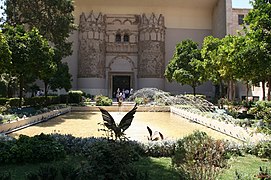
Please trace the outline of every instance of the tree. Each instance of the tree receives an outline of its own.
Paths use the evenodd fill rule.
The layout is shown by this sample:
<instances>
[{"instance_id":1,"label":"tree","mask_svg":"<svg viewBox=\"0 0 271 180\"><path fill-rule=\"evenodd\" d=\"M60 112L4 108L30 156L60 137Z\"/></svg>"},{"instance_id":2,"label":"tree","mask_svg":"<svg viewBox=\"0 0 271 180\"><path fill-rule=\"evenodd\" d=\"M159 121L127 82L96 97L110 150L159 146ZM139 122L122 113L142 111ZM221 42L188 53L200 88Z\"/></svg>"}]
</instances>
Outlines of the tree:
<instances>
[{"instance_id":1,"label":"tree","mask_svg":"<svg viewBox=\"0 0 271 180\"><path fill-rule=\"evenodd\" d=\"M0 83L2 87L1 89L0 96L7 96L8 94L8 88L7 90L8 84L5 77L6 77L5 74L7 73L8 69L11 65L11 52L6 39L3 33L0 30Z\"/></svg>"},{"instance_id":2,"label":"tree","mask_svg":"<svg viewBox=\"0 0 271 180\"><path fill-rule=\"evenodd\" d=\"M74 18L73 14L74 8L73 1L71 0L15 0L6 0L6 7L7 21L9 24L16 25L21 24L30 29L36 27L39 31L50 43L50 44L54 49L54 55L53 59L47 59L47 61L41 62L42 67L38 77L44 82L45 90L45 95L47 98L47 93L51 83L60 77L62 77L65 81L65 82L58 81L57 87L66 89L70 89L71 83L66 81L72 79L71 76L68 72L68 65L63 69L56 69L59 68L63 68L65 65L60 61L65 57L72 54L71 47L72 43L68 41L69 36L76 27L74 24ZM66 72L60 76L53 77L60 74L57 72L61 72L64 71ZM56 87L56 85L54 85L50 87Z\"/></svg>"},{"instance_id":3,"label":"tree","mask_svg":"<svg viewBox=\"0 0 271 180\"><path fill-rule=\"evenodd\" d=\"M235 94L234 82L237 80L238 66L238 57L239 59L238 53L242 47L240 43L239 42L238 36L227 35L226 37L222 39L222 43L219 45L218 50L218 62L219 68L218 72L219 72L221 77L227 82L228 82L228 92L227 92L229 101L230 100L234 100Z\"/></svg>"},{"instance_id":4,"label":"tree","mask_svg":"<svg viewBox=\"0 0 271 180\"><path fill-rule=\"evenodd\" d=\"M48 59L52 58L52 50L48 43L46 39L41 36L36 28L34 28L30 31L25 31L24 26L18 26L14 27L7 25L4 28L4 30L8 44L12 53L11 58L12 65L9 69L9 74L18 78L19 83L19 87L20 107L22 104L23 90L26 84L32 82L37 79L35 78L41 73L43 66L40 64L48 62Z\"/></svg>"},{"instance_id":5,"label":"tree","mask_svg":"<svg viewBox=\"0 0 271 180\"><path fill-rule=\"evenodd\" d=\"M66 56L70 55L72 53L71 48L71 43L67 41L72 31L76 29L74 22L74 18L73 13L74 9L73 0L5 0L6 8L7 22L12 25L26 25L31 29L35 26L43 36L57 49L61 52L61 59Z\"/></svg>"},{"instance_id":6,"label":"tree","mask_svg":"<svg viewBox=\"0 0 271 180\"><path fill-rule=\"evenodd\" d=\"M3 33L0 30L0 72L4 72L6 71L6 67L10 65L11 65L11 52L8 45L7 41Z\"/></svg>"},{"instance_id":7,"label":"tree","mask_svg":"<svg viewBox=\"0 0 271 180\"><path fill-rule=\"evenodd\" d=\"M223 42L219 39L212 36L208 36L204 38L204 39L201 51L201 55L203 59L203 65L205 72L206 79L207 79L213 82L213 84L218 85L219 85L219 93L216 93L218 96L220 98L224 96L223 90L224 88L223 79L219 71L220 68L218 60L218 48L222 43Z\"/></svg>"},{"instance_id":8,"label":"tree","mask_svg":"<svg viewBox=\"0 0 271 180\"><path fill-rule=\"evenodd\" d=\"M240 36L238 37L239 43L241 47L239 51L237 52L237 56L239 56L236 67L237 67L237 78L245 82L247 86L247 93L246 97L248 98L249 87L249 83L253 83L263 81L261 80L265 79L266 74L264 71L260 71L267 66L268 66L268 62L264 60L267 53L266 44L262 42L255 40L255 35L253 31L249 31L251 32L246 32L246 36Z\"/></svg>"},{"instance_id":9,"label":"tree","mask_svg":"<svg viewBox=\"0 0 271 180\"><path fill-rule=\"evenodd\" d=\"M196 87L202 83L203 79L202 72L203 74L203 67L201 55L197 43L196 43L191 40L186 40L176 45L175 52L172 59L170 61L166 68L165 75L165 76L169 82L175 81L182 84L182 85L186 84L191 86L193 89L193 93L195 96L196 92Z\"/></svg>"},{"instance_id":10,"label":"tree","mask_svg":"<svg viewBox=\"0 0 271 180\"><path fill-rule=\"evenodd\" d=\"M72 88L71 81L72 81L71 76L69 73L68 63L61 63L57 65L57 70L50 80L49 83L50 86L53 91L57 90L55 89L59 89L63 88L67 91L68 91Z\"/></svg>"},{"instance_id":11,"label":"tree","mask_svg":"<svg viewBox=\"0 0 271 180\"><path fill-rule=\"evenodd\" d=\"M264 0L254 0L256 1L252 2L253 8L248 14L245 18L245 23L249 24L249 28L248 32L250 37L254 39L254 43L261 44L262 47L260 47L262 51L259 52L256 60L260 66L259 67L259 75L257 76L259 81L262 81L263 91L263 99L265 99L265 82L268 81L268 84L271 84L271 65L270 61L271 57L271 2ZM268 98L270 101L270 89L271 87L269 85L268 94Z\"/></svg>"}]
</instances>

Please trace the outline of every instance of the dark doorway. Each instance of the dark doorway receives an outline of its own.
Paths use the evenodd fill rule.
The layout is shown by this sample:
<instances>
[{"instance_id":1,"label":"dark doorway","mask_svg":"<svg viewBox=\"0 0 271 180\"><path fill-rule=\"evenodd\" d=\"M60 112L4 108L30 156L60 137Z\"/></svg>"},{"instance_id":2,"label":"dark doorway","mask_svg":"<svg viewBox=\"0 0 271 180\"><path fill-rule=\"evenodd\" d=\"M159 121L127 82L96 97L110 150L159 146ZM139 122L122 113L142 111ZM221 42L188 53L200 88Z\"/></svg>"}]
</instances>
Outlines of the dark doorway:
<instances>
[{"instance_id":1,"label":"dark doorway","mask_svg":"<svg viewBox=\"0 0 271 180\"><path fill-rule=\"evenodd\" d=\"M128 90L126 89L130 90L130 83L131 77L126 75L127 76L121 75L115 75L114 77L113 75L113 80L112 93L112 97L115 98L116 96L117 90L119 87L121 93L124 90Z\"/></svg>"}]
</instances>

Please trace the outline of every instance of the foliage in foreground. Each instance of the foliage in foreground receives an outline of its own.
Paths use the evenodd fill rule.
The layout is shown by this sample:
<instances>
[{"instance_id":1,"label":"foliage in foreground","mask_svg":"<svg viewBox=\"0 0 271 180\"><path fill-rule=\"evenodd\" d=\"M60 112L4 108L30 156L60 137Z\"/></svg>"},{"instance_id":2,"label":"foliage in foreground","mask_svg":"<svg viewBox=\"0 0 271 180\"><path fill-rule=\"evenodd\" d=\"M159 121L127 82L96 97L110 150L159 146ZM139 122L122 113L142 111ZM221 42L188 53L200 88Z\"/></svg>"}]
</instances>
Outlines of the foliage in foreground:
<instances>
[{"instance_id":1,"label":"foliage in foreground","mask_svg":"<svg viewBox=\"0 0 271 180\"><path fill-rule=\"evenodd\" d=\"M0 163L6 164L11 163L23 163L30 162L28 163L41 162L47 162L55 160L59 160L65 158L66 153L65 152L64 147L59 143L54 140L51 136L43 134L38 135L33 137L29 137L21 134L18 140L6 141L0 141Z\"/></svg>"},{"instance_id":2,"label":"foliage in foreground","mask_svg":"<svg viewBox=\"0 0 271 180\"><path fill-rule=\"evenodd\" d=\"M215 179L217 176L220 170L226 166L226 160L225 156L226 154L225 145L222 141L218 140L214 140L205 133L197 131L192 134L180 140L178 140L176 149L175 154L172 159L173 164L180 172L180 174L184 174L184 179L189 179L189 177L193 179Z\"/></svg>"}]
</instances>

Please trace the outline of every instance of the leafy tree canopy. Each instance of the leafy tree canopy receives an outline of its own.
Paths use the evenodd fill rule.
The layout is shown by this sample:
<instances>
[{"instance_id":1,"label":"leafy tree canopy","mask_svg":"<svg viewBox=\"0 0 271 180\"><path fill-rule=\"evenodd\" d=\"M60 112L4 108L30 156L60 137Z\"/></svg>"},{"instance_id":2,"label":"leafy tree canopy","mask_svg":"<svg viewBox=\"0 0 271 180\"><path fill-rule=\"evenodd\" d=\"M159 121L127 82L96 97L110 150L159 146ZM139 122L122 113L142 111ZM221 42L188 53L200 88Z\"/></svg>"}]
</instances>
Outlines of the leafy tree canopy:
<instances>
[{"instance_id":1,"label":"leafy tree canopy","mask_svg":"<svg viewBox=\"0 0 271 180\"><path fill-rule=\"evenodd\" d=\"M203 64L205 71L206 79L210 80L214 83L217 84L221 82L222 80L222 78L219 72L219 68L218 57L218 48L221 44L223 42L219 39L212 36L208 36L204 38L204 39L201 51L201 53L203 60Z\"/></svg>"},{"instance_id":2,"label":"leafy tree canopy","mask_svg":"<svg viewBox=\"0 0 271 180\"><path fill-rule=\"evenodd\" d=\"M69 74L69 70L68 65L67 63L59 63L58 66L57 70L52 78L50 79L49 84L51 89L55 91L55 90L63 88L67 91L71 89L72 87L71 83L72 79L71 77L73 77Z\"/></svg>"},{"instance_id":3,"label":"leafy tree canopy","mask_svg":"<svg viewBox=\"0 0 271 180\"><path fill-rule=\"evenodd\" d=\"M43 36L39 34L39 31L35 28L29 31L25 31L24 26L18 26L14 27L12 26L6 25L3 30L7 39L8 44L12 53L11 56L11 60L12 66L8 67L9 72L8 73L18 78L19 82L20 90L20 100L22 100L23 90L26 84L26 83L30 83L37 79L35 77L39 76L44 69L44 64L48 65L47 64L53 57L53 51L48 42Z\"/></svg>"},{"instance_id":4,"label":"leafy tree canopy","mask_svg":"<svg viewBox=\"0 0 271 180\"><path fill-rule=\"evenodd\" d=\"M4 68L8 65L11 65L11 52L9 48L8 44L4 35L0 30L0 72L5 72L6 70L6 68Z\"/></svg>"},{"instance_id":5,"label":"leafy tree canopy","mask_svg":"<svg viewBox=\"0 0 271 180\"><path fill-rule=\"evenodd\" d=\"M264 88L265 81L268 81L269 84L271 83L271 2L266 0L256 0L252 2L253 8L248 14L245 18L245 22L250 25L246 33L247 38L251 41L249 49L253 48L254 53L253 55L256 67L255 70L258 73L254 73L256 78L254 78L254 82L262 82ZM270 86L269 86L268 93L268 99L271 99L270 93L271 91ZM265 99L265 89L263 88L263 99Z\"/></svg>"},{"instance_id":6,"label":"leafy tree canopy","mask_svg":"<svg viewBox=\"0 0 271 180\"><path fill-rule=\"evenodd\" d=\"M193 89L194 96L195 94L195 88L203 81L202 76L203 70L201 54L197 44L191 40L186 40L176 45L175 52L172 59L170 61L166 68L165 75L165 76L169 82L175 81L184 85L186 84L191 86Z\"/></svg>"},{"instance_id":7,"label":"leafy tree canopy","mask_svg":"<svg viewBox=\"0 0 271 180\"><path fill-rule=\"evenodd\" d=\"M7 22L12 25L26 25L31 29L35 26L40 32L40 33L52 43L53 43L55 48L60 49L62 53L61 58L71 54L71 44L67 40L70 35L75 28L74 21L74 17L72 13L74 10L73 0L5 0L6 8Z\"/></svg>"}]
</instances>

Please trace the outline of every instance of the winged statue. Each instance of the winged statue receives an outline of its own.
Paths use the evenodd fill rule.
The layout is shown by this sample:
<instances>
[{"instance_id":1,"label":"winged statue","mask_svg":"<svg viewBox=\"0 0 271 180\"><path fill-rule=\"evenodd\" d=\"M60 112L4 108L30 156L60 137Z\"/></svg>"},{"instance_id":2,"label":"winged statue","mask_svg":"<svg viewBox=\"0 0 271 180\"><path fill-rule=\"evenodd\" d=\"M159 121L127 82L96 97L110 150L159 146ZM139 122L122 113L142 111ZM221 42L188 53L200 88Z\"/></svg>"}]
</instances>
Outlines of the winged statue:
<instances>
[{"instance_id":1,"label":"winged statue","mask_svg":"<svg viewBox=\"0 0 271 180\"><path fill-rule=\"evenodd\" d=\"M137 109L137 105L136 103L132 110L129 111L121 120L119 124L116 124L114 119L113 118L109 113L108 111L104 109L99 107L100 112L101 111L104 123L104 124L108 129L113 131L115 135L115 139L120 139L125 135L124 132L127 128L128 129L131 124L134 117L134 115Z\"/></svg>"},{"instance_id":2,"label":"winged statue","mask_svg":"<svg viewBox=\"0 0 271 180\"><path fill-rule=\"evenodd\" d=\"M153 141L163 140L164 138L163 134L157 131L156 131L153 133L150 127L147 126L148 131L150 136L149 135L148 140Z\"/></svg>"}]
</instances>

